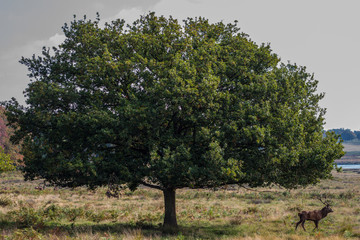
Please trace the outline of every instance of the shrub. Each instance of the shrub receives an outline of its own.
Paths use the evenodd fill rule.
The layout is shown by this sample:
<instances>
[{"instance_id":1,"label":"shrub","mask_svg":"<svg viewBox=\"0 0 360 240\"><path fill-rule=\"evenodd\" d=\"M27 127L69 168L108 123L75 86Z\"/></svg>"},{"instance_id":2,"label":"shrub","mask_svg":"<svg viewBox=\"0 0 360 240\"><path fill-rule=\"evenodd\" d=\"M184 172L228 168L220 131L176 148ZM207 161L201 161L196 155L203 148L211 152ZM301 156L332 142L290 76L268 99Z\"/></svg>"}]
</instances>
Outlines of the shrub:
<instances>
[{"instance_id":1,"label":"shrub","mask_svg":"<svg viewBox=\"0 0 360 240\"><path fill-rule=\"evenodd\" d=\"M119 216L120 215L118 211L114 210L111 210L109 211L110 219L112 219L113 222L116 222Z\"/></svg>"},{"instance_id":2,"label":"shrub","mask_svg":"<svg viewBox=\"0 0 360 240\"><path fill-rule=\"evenodd\" d=\"M236 216L231 219L230 220L230 224L233 225L241 225L242 221L243 223L243 218L239 215Z\"/></svg>"},{"instance_id":3,"label":"shrub","mask_svg":"<svg viewBox=\"0 0 360 240\"><path fill-rule=\"evenodd\" d=\"M258 212L259 212L259 208L255 206L253 207L248 207L248 208L244 210L244 214L254 214Z\"/></svg>"},{"instance_id":4,"label":"shrub","mask_svg":"<svg viewBox=\"0 0 360 240\"><path fill-rule=\"evenodd\" d=\"M111 220L114 222L116 221L120 214L119 211L113 210L106 210L96 213L90 210L87 210L85 213L85 217L89 220L98 223L105 220Z\"/></svg>"},{"instance_id":5,"label":"shrub","mask_svg":"<svg viewBox=\"0 0 360 240\"><path fill-rule=\"evenodd\" d=\"M16 223L18 227L27 228L31 227L38 228L43 226L44 224L44 217L41 211L37 211L33 208L27 207L22 207L18 210L12 211L6 215Z\"/></svg>"},{"instance_id":6,"label":"shrub","mask_svg":"<svg viewBox=\"0 0 360 240\"><path fill-rule=\"evenodd\" d=\"M33 239L31 240L43 239L43 238L42 234L38 232L34 229L31 226L30 228L22 229L24 230L19 230L15 231L11 239L14 240Z\"/></svg>"},{"instance_id":7,"label":"shrub","mask_svg":"<svg viewBox=\"0 0 360 240\"><path fill-rule=\"evenodd\" d=\"M353 199L355 197L355 193L352 191L346 191L348 192L343 192L339 194L339 198L342 199Z\"/></svg>"},{"instance_id":8,"label":"shrub","mask_svg":"<svg viewBox=\"0 0 360 240\"><path fill-rule=\"evenodd\" d=\"M0 200L0 206L4 207L9 206L11 206L13 202L12 200L6 197L1 197Z\"/></svg>"},{"instance_id":9,"label":"shrub","mask_svg":"<svg viewBox=\"0 0 360 240\"><path fill-rule=\"evenodd\" d=\"M51 220L61 220L59 219L63 218L64 214L61 208L56 205L52 204L51 205L44 209L43 213L45 217L50 219Z\"/></svg>"},{"instance_id":10,"label":"shrub","mask_svg":"<svg viewBox=\"0 0 360 240\"><path fill-rule=\"evenodd\" d=\"M64 211L64 213L66 217L69 221L74 222L77 218L82 217L84 216L85 212L83 208L65 208Z\"/></svg>"}]
</instances>

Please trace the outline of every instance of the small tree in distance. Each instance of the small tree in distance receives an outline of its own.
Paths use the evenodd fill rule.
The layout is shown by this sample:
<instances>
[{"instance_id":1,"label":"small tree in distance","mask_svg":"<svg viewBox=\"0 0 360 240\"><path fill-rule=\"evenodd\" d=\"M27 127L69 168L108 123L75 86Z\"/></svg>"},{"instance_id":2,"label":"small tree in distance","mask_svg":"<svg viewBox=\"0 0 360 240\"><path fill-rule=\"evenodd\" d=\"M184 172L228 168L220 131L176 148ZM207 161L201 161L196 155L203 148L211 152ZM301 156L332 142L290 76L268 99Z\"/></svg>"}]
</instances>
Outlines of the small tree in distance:
<instances>
[{"instance_id":1,"label":"small tree in distance","mask_svg":"<svg viewBox=\"0 0 360 240\"><path fill-rule=\"evenodd\" d=\"M0 107L0 146L3 150L4 153L10 156L10 159L14 161L14 162L22 159L22 156L19 154L20 150L20 146L18 145L13 145L10 140L11 135L12 137L13 131L11 128L7 127L7 122L8 124L5 114L5 110L1 105Z\"/></svg>"},{"instance_id":2,"label":"small tree in distance","mask_svg":"<svg viewBox=\"0 0 360 240\"><path fill-rule=\"evenodd\" d=\"M11 158L10 154L6 154L4 151L4 150L0 145L0 173L16 170L15 169L14 161Z\"/></svg>"},{"instance_id":3,"label":"small tree in distance","mask_svg":"<svg viewBox=\"0 0 360 240\"><path fill-rule=\"evenodd\" d=\"M72 187L83 186L93 188L110 184L126 184L133 190L142 185L163 191L165 206L164 227L177 227L175 200L176 188L214 188L228 184L247 184L252 187L276 184L289 188L314 184L320 180L331 176L334 160L342 156L342 144L333 132L322 138L325 110L317 105L324 95L316 93L317 81L302 67L290 64L281 64L277 55L273 53L268 45L257 45L246 35L240 32L236 24L211 23L205 18L186 19L182 25L175 19L149 13L126 27L123 19L107 23L104 28L99 27L99 20L75 20L62 28L66 37L64 42L51 50L44 48L41 57L23 58L20 62L28 67L31 82L25 92L27 106L20 106L15 99L6 103L9 122L17 127L13 141L23 140L24 167L25 179L43 178L56 185Z\"/></svg>"},{"instance_id":4,"label":"small tree in distance","mask_svg":"<svg viewBox=\"0 0 360 240\"><path fill-rule=\"evenodd\" d=\"M18 146L14 146L10 141L10 136L12 133L11 129L6 126L7 124L5 113L5 109L1 106L0 107L0 173L11 171L15 170L15 160L17 160L21 159L21 157L18 152L19 151Z\"/></svg>"},{"instance_id":5,"label":"small tree in distance","mask_svg":"<svg viewBox=\"0 0 360 240\"><path fill-rule=\"evenodd\" d=\"M351 141L357 139L359 139L360 133L359 131L352 131L351 129L347 129L341 128L339 129L331 129L326 131L330 132L334 132L336 134L340 135L341 139L345 141Z\"/></svg>"}]
</instances>

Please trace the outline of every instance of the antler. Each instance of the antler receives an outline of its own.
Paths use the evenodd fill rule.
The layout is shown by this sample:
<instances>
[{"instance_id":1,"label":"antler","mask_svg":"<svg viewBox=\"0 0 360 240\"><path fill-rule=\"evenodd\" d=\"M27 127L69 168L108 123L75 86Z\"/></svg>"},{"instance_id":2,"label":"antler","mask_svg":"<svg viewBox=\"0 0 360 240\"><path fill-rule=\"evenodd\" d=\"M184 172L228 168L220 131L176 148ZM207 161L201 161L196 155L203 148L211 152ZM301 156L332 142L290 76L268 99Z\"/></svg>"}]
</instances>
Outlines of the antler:
<instances>
[{"instance_id":1,"label":"antler","mask_svg":"<svg viewBox=\"0 0 360 240\"><path fill-rule=\"evenodd\" d=\"M327 204L323 202L321 197L317 197L318 200L322 202L322 203L326 205Z\"/></svg>"},{"instance_id":2,"label":"antler","mask_svg":"<svg viewBox=\"0 0 360 240\"><path fill-rule=\"evenodd\" d=\"M325 201L323 201L321 197L317 197L317 199L321 201L324 205L329 206L330 205L330 201L328 200L326 200L326 194L325 196Z\"/></svg>"}]
</instances>

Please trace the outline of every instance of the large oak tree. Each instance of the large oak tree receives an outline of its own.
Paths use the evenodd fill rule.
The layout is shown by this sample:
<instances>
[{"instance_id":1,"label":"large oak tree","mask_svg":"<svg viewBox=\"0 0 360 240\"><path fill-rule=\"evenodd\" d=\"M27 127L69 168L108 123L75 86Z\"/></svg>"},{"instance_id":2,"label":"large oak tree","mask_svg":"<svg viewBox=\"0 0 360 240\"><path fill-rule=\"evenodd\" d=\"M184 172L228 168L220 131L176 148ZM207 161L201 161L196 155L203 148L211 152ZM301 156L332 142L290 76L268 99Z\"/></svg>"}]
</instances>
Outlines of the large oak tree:
<instances>
[{"instance_id":1,"label":"large oak tree","mask_svg":"<svg viewBox=\"0 0 360 240\"><path fill-rule=\"evenodd\" d=\"M324 114L325 110L318 105L324 95L317 92L317 81L301 66L280 63L279 57L272 52L269 45L257 45L246 34L240 33L237 24L211 23L205 18L187 19L181 24L175 19L149 13L126 27L124 20L117 20L100 27L99 20L75 20L62 28L67 39L61 44L51 49L44 48L41 57L22 58L21 63L28 67L31 81L25 91L27 106L22 106L14 99L7 103L8 119L16 128L15 141L23 141L25 179L43 178L54 184L68 187L85 186L92 188L105 185L127 184L131 189L143 185L163 191L165 204L164 227L176 227L175 191L180 188L214 188L227 184L246 184L252 187L276 184L289 188L314 184L321 179L330 177L335 160L342 155L342 146L335 134L329 133L323 137Z\"/></svg>"}]
</instances>

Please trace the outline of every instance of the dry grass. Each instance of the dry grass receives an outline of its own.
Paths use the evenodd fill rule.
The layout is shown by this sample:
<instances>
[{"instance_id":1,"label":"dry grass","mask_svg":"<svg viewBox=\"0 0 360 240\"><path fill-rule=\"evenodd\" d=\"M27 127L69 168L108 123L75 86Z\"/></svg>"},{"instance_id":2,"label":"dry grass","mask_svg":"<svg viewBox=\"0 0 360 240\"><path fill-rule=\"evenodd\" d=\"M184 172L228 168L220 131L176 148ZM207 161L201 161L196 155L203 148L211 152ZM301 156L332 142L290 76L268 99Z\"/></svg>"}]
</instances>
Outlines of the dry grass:
<instances>
[{"instance_id":1,"label":"dry grass","mask_svg":"<svg viewBox=\"0 0 360 240\"><path fill-rule=\"evenodd\" d=\"M194 190L182 189L177 191L177 214L180 227L178 234L170 236L162 234L161 229L163 214L163 202L162 193L151 189L141 188L135 192L125 191L120 199L110 198L105 197L106 188L91 192L84 188L72 189L59 189L47 188L43 190L34 189L42 182L23 182L20 173L9 173L2 176L0 180L0 223L2 239L250 239L258 239L262 240L273 239L360 239L360 224L360 174L349 171L343 173L333 173L334 179L323 181L316 186L290 191L276 188L270 189L264 189L260 188L253 191L241 188L214 191L208 190ZM311 222L306 222L307 233L300 229L294 231L298 211L320 209L323 205L315 198L325 193L333 204L334 212L320 222L320 230L312 231L315 225Z\"/></svg>"}]
</instances>

